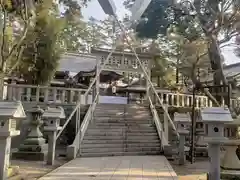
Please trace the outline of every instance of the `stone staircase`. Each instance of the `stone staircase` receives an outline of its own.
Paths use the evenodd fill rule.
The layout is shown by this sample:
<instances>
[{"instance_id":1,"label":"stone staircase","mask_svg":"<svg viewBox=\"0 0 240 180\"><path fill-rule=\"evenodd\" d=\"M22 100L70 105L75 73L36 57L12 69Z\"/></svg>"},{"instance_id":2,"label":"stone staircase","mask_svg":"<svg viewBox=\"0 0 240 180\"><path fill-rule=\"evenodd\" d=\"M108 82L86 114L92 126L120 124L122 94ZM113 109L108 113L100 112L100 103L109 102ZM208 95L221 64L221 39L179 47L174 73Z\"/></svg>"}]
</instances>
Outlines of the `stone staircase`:
<instances>
[{"instance_id":1,"label":"stone staircase","mask_svg":"<svg viewBox=\"0 0 240 180\"><path fill-rule=\"evenodd\" d=\"M134 104L127 105L111 104L98 104L94 113L94 118L89 125L81 145L80 156L86 157L103 156L110 156L133 155L156 155L161 153L160 142L155 125L154 124L148 107L146 107Z\"/></svg>"}]
</instances>

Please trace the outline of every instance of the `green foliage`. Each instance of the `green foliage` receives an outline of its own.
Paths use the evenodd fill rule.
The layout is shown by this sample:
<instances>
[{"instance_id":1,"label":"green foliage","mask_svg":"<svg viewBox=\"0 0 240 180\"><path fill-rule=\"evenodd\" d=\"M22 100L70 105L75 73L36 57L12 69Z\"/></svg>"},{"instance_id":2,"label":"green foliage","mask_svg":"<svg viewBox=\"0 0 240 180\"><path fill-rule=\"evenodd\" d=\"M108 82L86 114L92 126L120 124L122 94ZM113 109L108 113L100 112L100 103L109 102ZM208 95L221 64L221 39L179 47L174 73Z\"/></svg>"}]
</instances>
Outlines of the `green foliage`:
<instances>
[{"instance_id":1,"label":"green foliage","mask_svg":"<svg viewBox=\"0 0 240 180\"><path fill-rule=\"evenodd\" d=\"M50 1L45 1L44 3L38 6L36 10L37 12L36 24L34 28L31 29L28 33L28 37L25 43L26 48L24 50L23 55L22 62L19 68L20 73L24 76L28 83L33 84L44 84L49 82L52 78L55 72L59 62L60 56L62 50L60 41L61 36L61 32L65 24L64 18L56 17L54 13L57 11L54 5Z\"/></svg>"},{"instance_id":2,"label":"green foliage","mask_svg":"<svg viewBox=\"0 0 240 180\"><path fill-rule=\"evenodd\" d=\"M174 26L178 34L184 34L189 39L193 41L197 39L203 32L206 34L212 33L216 34L222 33L226 36L232 35L236 29L236 24L239 20L235 16L239 10L240 6L236 3L235 8L232 7L234 1L213 0L209 1L205 0L193 0L193 4L187 3L191 1L185 1L181 0L176 3L169 3L173 1L163 0L152 0L149 6L143 15L143 19L139 24L136 29L140 37L156 38L160 34L166 35L167 30L170 26ZM125 6L128 7L135 0L125 0Z\"/></svg>"},{"instance_id":3,"label":"green foliage","mask_svg":"<svg viewBox=\"0 0 240 180\"><path fill-rule=\"evenodd\" d=\"M169 12L167 11L169 6L170 5L168 0L152 0L146 11L142 16L143 20L141 21L140 22L136 28L137 33L138 31L138 36L141 37L151 38L155 38L159 35L157 34L164 34L171 21L171 15L169 10Z\"/></svg>"},{"instance_id":4,"label":"green foliage","mask_svg":"<svg viewBox=\"0 0 240 180\"><path fill-rule=\"evenodd\" d=\"M79 1L71 0L60 0L60 2L64 8L64 12L62 12L61 16L66 20L66 24L61 34L62 40L61 42L66 51L75 52L84 52L88 49L86 49L86 44L85 37L89 36L88 35L88 32L87 23L82 20L81 8L90 0L83 0Z\"/></svg>"}]
</instances>

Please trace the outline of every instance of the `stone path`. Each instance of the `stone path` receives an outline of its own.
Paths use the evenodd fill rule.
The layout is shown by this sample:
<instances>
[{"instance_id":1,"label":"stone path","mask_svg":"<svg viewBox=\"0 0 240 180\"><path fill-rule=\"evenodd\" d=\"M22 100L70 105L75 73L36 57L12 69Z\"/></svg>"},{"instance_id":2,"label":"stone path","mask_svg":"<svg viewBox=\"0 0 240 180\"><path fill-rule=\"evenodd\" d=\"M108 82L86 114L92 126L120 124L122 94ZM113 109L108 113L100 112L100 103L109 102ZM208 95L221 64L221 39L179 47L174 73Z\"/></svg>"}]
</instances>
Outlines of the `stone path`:
<instances>
[{"instance_id":1,"label":"stone path","mask_svg":"<svg viewBox=\"0 0 240 180\"><path fill-rule=\"evenodd\" d=\"M193 164L189 163L191 162L186 162L186 164L181 166L180 166L173 162L171 162L171 164L173 168L177 174L178 176L178 180L207 180L207 175L206 175L209 169L209 163L208 159L202 159L197 161Z\"/></svg>"},{"instance_id":2,"label":"stone path","mask_svg":"<svg viewBox=\"0 0 240 180\"><path fill-rule=\"evenodd\" d=\"M46 165L46 162L42 161L33 161L15 160L11 160L11 165L14 166L18 166L19 168L19 176L15 178L14 176L12 179L23 180L35 180L50 172L60 166L67 162L59 159L55 161L55 165L54 166ZM17 178L19 177L24 177L22 178Z\"/></svg>"},{"instance_id":3,"label":"stone path","mask_svg":"<svg viewBox=\"0 0 240 180\"><path fill-rule=\"evenodd\" d=\"M40 180L66 180L64 179L73 180L176 180L178 179L176 174L167 160L164 156L123 156L121 157L108 157L86 158L78 158L73 160L58 168L50 173L39 179Z\"/></svg>"}]
</instances>

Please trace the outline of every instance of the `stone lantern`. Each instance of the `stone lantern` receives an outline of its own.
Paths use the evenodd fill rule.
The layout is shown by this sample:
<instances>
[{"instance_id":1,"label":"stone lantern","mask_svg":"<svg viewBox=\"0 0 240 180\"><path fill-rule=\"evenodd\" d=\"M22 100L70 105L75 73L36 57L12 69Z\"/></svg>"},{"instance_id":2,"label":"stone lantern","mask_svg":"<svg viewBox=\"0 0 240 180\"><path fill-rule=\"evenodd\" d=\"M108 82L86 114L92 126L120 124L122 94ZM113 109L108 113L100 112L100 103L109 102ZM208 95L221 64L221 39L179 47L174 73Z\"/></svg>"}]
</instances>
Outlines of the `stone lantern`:
<instances>
[{"instance_id":1,"label":"stone lantern","mask_svg":"<svg viewBox=\"0 0 240 180\"><path fill-rule=\"evenodd\" d=\"M60 126L60 119L64 119L65 117L65 113L63 108L62 107L52 108L48 107L44 113L43 116L44 121L45 119L46 125L44 128L44 131L47 132L49 141L48 144L48 149L47 164L50 165L54 165L55 156L55 152L57 137L57 132L63 128L61 127Z\"/></svg>"},{"instance_id":2,"label":"stone lantern","mask_svg":"<svg viewBox=\"0 0 240 180\"><path fill-rule=\"evenodd\" d=\"M0 102L0 179L3 180L7 179L9 164L10 155L11 147L11 138L20 134L20 131L16 129L17 125L17 120L21 118L25 118L26 116L22 105L21 102Z\"/></svg>"},{"instance_id":3,"label":"stone lantern","mask_svg":"<svg viewBox=\"0 0 240 180\"><path fill-rule=\"evenodd\" d=\"M201 109L201 120L208 125L208 137L205 139L208 144L208 153L210 160L210 167L208 176L208 180L220 180L220 146L225 143L228 139L224 136L224 127L226 123L229 123L233 121L231 114L228 108L224 107L212 107L210 108L205 108Z\"/></svg>"},{"instance_id":4,"label":"stone lantern","mask_svg":"<svg viewBox=\"0 0 240 180\"><path fill-rule=\"evenodd\" d=\"M40 132L40 127L43 123L42 118L42 116L44 112L39 106L36 106L28 112L31 118L31 123L30 121L31 127L31 128L30 132L27 137L24 141L23 144L20 145L17 152L13 153L13 157L17 159L21 159L34 160L42 161L45 160L45 157L47 153L47 148L46 139L43 138L43 135L41 131Z\"/></svg>"}]
</instances>

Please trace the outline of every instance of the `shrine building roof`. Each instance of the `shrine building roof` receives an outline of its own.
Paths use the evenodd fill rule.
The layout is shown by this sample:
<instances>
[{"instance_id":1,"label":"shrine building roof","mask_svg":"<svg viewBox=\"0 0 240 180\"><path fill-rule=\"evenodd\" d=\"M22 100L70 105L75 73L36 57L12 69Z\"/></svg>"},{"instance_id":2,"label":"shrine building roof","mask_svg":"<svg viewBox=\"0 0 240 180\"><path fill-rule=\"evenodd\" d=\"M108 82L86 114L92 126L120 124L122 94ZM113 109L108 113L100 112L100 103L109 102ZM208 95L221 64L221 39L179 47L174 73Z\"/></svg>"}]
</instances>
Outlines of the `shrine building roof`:
<instances>
[{"instance_id":1,"label":"shrine building roof","mask_svg":"<svg viewBox=\"0 0 240 180\"><path fill-rule=\"evenodd\" d=\"M88 72L94 70L94 69L96 65L96 58L95 56L88 54L66 53L61 57L60 61L58 71L64 71L62 72L68 71L73 74L75 74L75 75L81 71Z\"/></svg>"}]
</instances>

